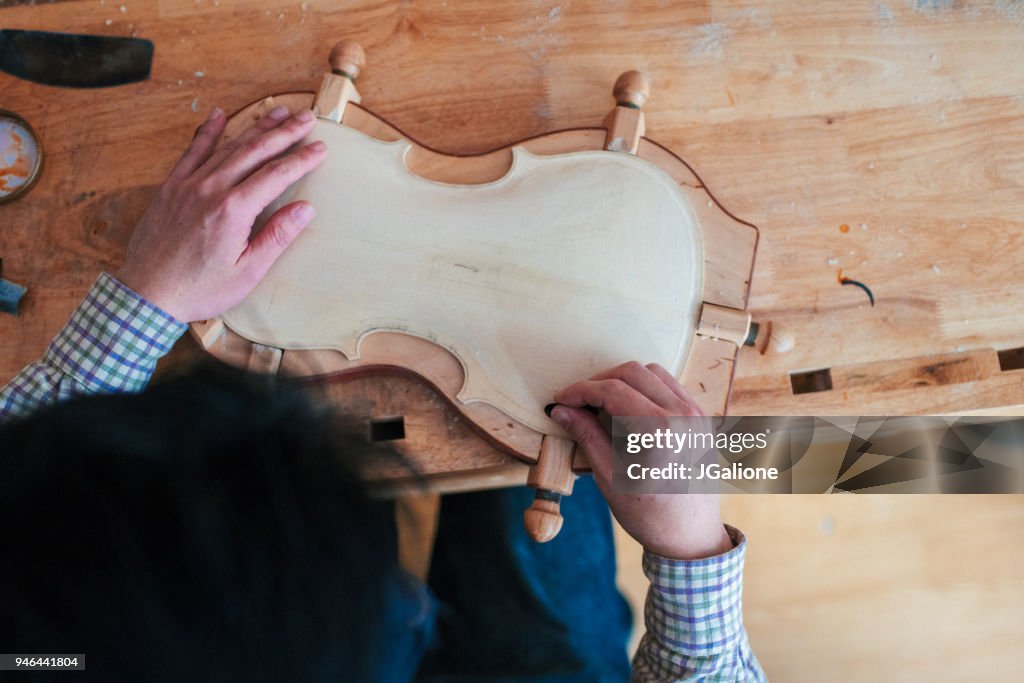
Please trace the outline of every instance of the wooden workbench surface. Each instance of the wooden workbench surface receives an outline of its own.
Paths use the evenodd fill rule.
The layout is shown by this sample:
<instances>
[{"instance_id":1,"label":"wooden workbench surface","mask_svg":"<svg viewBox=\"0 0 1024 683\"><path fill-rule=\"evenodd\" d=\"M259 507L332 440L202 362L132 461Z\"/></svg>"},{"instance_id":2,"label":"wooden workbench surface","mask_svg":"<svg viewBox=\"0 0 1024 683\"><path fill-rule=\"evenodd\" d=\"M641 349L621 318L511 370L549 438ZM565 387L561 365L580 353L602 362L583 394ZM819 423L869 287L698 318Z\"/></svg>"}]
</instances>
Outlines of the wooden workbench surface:
<instances>
[{"instance_id":1,"label":"wooden workbench surface","mask_svg":"<svg viewBox=\"0 0 1024 683\"><path fill-rule=\"evenodd\" d=\"M654 91L646 110L649 135L684 156L729 209L759 226L762 233L750 304L756 318L774 321L774 339L765 356L744 349L737 366L732 411L747 413L830 412L848 413L954 411L1024 403L1021 374L1000 372L993 350L1024 346L1024 317L1017 314L1018 274L1024 271L1024 7L1021 3L969 4L918 0L914 3L553 2L356 3L340 12L336 2L273 3L259 0L74 1L32 6L0 8L2 26L145 36L157 44L151 81L100 92L61 90L29 84L1 74L2 106L20 113L39 131L46 152L45 174L30 196L0 210L0 251L7 277L29 287L20 319L0 315L0 382L37 356L100 270L116 268L132 224L208 109L217 104L231 111L267 93L313 89L325 67L324 56L337 38L352 37L364 44L370 59L359 85L367 105L422 141L447 151L477 152L561 127L598 125L611 104L608 86L624 68L638 67L650 75ZM833 367L833 392L792 396L789 372ZM872 287L879 304L873 308L859 289L837 284L838 270Z\"/></svg>"},{"instance_id":2,"label":"wooden workbench surface","mask_svg":"<svg viewBox=\"0 0 1024 683\"><path fill-rule=\"evenodd\" d=\"M110 90L74 91L35 86L0 74L0 106L25 116L41 136L47 159L42 181L26 198L0 209L0 250L6 277L29 287L20 318L0 315L0 383L39 355L101 269L116 269L131 230L154 190L211 106L234 110L268 93L314 89L325 67L324 57L337 38L353 37L367 49L368 64L358 84L365 104L423 142L452 153L481 151L558 128L599 125L611 105L609 86L625 68L642 68L653 82L646 109L648 134L688 160L727 208L762 230L750 301L755 318L774 322L774 338L765 356L744 348L737 364L732 411L752 414L945 412L1024 404L1024 370L1001 371L994 350L1024 346L1018 282L1024 267L1024 2L1005 0L983 3L940 0L724 2L485 2L372 2L232 0L87 0L36 5L0 0L0 26L146 37L157 44L151 81ZM1021 663L1008 633L995 627L1020 617L1021 557L1006 547L1018 540L1023 519L977 498L950 509L938 498L876 496L854 505L793 498L738 499L725 510L753 539L748 573L778 579L747 586L752 641L767 669L785 680L1008 680ZM833 391L792 396L789 372L832 367ZM837 628L835 595L854 595L860 617ZM870 307L862 290L837 284L838 270L872 287L878 306ZM795 561L827 552L826 577ZM780 517L802 525L803 537L773 523ZM825 660L801 667L810 643ZM835 527L855 530L839 545L830 538ZM996 565L986 560L986 548L1003 548ZM850 527L866 513L870 528ZM195 352L188 340L174 354ZM873 545L884 527L887 546ZM959 587L951 604L945 586ZM901 660L889 650L918 654ZM938 628L951 619L964 628Z\"/></svg>"}]
</instances>

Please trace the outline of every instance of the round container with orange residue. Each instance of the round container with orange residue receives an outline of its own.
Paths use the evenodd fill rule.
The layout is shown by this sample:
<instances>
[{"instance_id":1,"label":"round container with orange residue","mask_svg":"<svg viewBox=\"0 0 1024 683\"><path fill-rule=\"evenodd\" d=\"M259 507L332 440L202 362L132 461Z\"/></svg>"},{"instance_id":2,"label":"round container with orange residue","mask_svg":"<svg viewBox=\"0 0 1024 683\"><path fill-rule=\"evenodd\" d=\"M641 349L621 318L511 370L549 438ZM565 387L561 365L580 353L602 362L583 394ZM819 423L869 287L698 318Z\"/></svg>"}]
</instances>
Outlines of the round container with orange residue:
<instances>
[{"instance_id":1,"label":"round container with orange residue","mask_svg":"<svg viewBox=\"0 0 1024 683\"><path fill-rule=\"evenodd\" d=\"M42 148L33 130L26 121L14 113L0 109L0 204L12 201L26 194L35 183L41 173L43 161Z\"/></svg>"}]
</instances>

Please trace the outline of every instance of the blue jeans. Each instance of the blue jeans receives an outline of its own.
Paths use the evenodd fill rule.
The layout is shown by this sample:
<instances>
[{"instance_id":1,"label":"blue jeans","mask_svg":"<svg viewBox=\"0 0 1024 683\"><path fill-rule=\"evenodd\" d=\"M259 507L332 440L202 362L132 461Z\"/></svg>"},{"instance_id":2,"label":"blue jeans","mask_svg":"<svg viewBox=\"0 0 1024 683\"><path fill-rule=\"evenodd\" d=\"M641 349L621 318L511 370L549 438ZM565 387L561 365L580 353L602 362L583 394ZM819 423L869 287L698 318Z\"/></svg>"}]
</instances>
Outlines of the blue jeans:
<instances>
[{"instance_id":1,"label":"blue jeans","mask_svg":"<svg viewBox=\"0 0 1024 683\"><path fill-rule=\"evenodd\" d=\"M629 680L629 664L626 649L631 627L630 609L615 585L616 562L609 509L590 476L578 478L572 495L562 500L563 528L555 539L542 545L529 539L523 527L523 513L533 499L533 490L526 487L444 496L428 585L437 599L430 646L415 679L419 683L584 683L621 683Z\"/></svg>"}]
</instances>

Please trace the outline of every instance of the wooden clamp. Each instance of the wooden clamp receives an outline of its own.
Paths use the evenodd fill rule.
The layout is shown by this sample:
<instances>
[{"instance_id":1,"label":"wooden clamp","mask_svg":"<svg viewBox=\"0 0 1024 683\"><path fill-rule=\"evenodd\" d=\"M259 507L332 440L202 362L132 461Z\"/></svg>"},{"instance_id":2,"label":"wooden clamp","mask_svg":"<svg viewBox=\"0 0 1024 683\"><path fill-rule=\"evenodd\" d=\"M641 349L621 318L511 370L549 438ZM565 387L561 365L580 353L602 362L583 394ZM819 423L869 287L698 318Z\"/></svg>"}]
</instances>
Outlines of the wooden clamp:
<instances>
[{"instance_id":1,"label":"wooden clamp","mask_svg":"<svg viewBox=\"0 0 1024 683\"><path fill-rule=\"evenodd\" d=\"M704 302L696 330L696 334L706 337L728 341L740 346L745 344L750 333L752 316L746 311Z\"/></svg>"},{"instance_id":2,"label":"wooden clamp","mask_svg":"<svg viewBox=\"0 0 1024 683\"><path fill-rule=\"evenodd\" d=\"M355 82L365 64L365 52L359 44L351 40L342 40L333 47L328 60L332 70L324 74L319 91L316 96L313 106L313 112L317 117L341 123L344 116L346 105L349 101L360 103L360 96L355 86Z\"/></svg>"},{"instance_id":3,"label":"wooden clamp","mask_svg":"<svg viewBox=\"0 0 1024 683\"><path fill-rule=\"evenodd\" d=\"M637 70L630 70L620 75L616 81L613 90L616 106L607 116L604 123L607 130L605 145L607 151L616 151L636 155L638 150L640 138L645 134L645 120L641 108L646 102L649 96L649 84L647 78Z\"/></svg>"},{"instance_id":4,"label":"wooden clamp","mask_svg":"<svg viewBox=\"0 0 1024 683\"><path fill-rule=\"evenodd\" d=\"M528 478L528 485L536 489L535 497L529 509L524 512L524 522L527 532L532 539L538 542L546 542L552 540L559 532L563 523L563 518L560 512L560 504L562 496L571 494L576 475L572 471L572 461L575 444L572 440L546 435L542 441L537 463L531 467Z\"/></svg>"},{"instance_id":5,"label":"wooden clamp","mask_svg":"<svg viewBox=\"0 0 1024 683\"><path fill-rule=\"evenodd\" d=\"M704 337L732 342L738 346L753 346L763 355L770 338L772 328L771 321L765 321L760 324L752 321L752 315L746 311L704 302L696 330L696 334Z\"/></svg>"}]
</instances>

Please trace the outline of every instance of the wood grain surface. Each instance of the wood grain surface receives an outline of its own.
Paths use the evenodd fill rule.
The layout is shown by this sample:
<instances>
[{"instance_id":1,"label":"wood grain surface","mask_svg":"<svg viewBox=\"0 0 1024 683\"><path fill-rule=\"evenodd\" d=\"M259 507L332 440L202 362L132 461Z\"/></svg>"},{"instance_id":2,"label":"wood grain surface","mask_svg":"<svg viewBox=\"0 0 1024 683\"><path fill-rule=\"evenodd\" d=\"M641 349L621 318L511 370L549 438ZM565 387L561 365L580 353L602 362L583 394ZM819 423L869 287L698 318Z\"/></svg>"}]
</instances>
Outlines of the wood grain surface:
<instances>
[{"instance_id":1,"label":"wood grain surface","mask_svg":"<svg viewBox=\"0 0 1024 683\"><path fill-rule=\"evenodd\" d=\"M625 67L641 68L652 80L652 95L646 107L648 135L685 157L727 207L763 230L750 305L757 318L773 320L775 339L764 356L745 349L738 363L732 411L750 413L814 409L821 395L792 396L787 377L793 371L1024 346L1024 317L1016 315L1016 275L1024 267L1020 147L1024 139L1024 9L1017 3L730 3L351 3L341 10L332 2L271 3L250 0L103 3L82 1L2 9L3 26L146 36L158 45L151 81L108 91L61 91L3 77L3 106L26 117L42 137L48 166L31 196L0 210L0 249L9 278L29 286L22 319L0 319L0 379L35 357L101 268L116 268L128 235L155 187L210 107L238 108L264 93L311 89L324 70L324 55L341 35L359 39L371 57L358 85L367 105L419 139L447 152L476 152L558 128L599 124L610 107L608 86ZM1024 372L977 377L978 386L958 392L963 376L891 398L886 382L849 387L837 382L826 407L839 412L966 410L1024 403ZM873 287L879 305L870 307L862 291L837 284L838 270Z\"/></svg>"},{"instance_id":2,"label":"wood grain surface","mask_svg":"<svg viewBox=\"0 0 1024 683\"><path fill-rule=\"evenodd\" d=\"M993 365L995 351L1024 346L1018 282L1024 258L1024 5L1012 0L701 2L334 2L84 0L0 9L0 26L143 36L157 44L151 81L102 92L57 90L0 76L0 105L26 117L40 135L47 159L41 182L26 198L0 209L0 249L6 277L29 287L20 318L0 316L0 382L38 356L101 269L117 267L127 238L153 191L211 106L235 110L263 94L310 89L324 71L323 56L340 36L359 39L370 57L358 84L364 103L418 139L446 152L476 152L558 128L599 125L611 105L607 86L626 68L641 68L651 79L651 97L645 106L647 134L685 158L729 210L761 228L750 304L756 318L774 321L774 339L764 356L745 348L737 363L732 411L744 413L828 412L857 414L981 410L1024 404L1024 372ZM751 538L747 607L752 642L774 681L1015 681L1022 667L1019 616L1023 609L1020 498L762 497L729 500L726 512ZM792 395L789 373L831 367L832 392ZM838 270L872 287L878 304L870 307L863 291L837 283ZM812 529L826 510L836 521L836 535L826 538ZM189 340L176 349L174 361L196 350Z\"/></svg>"}]
</instances>

